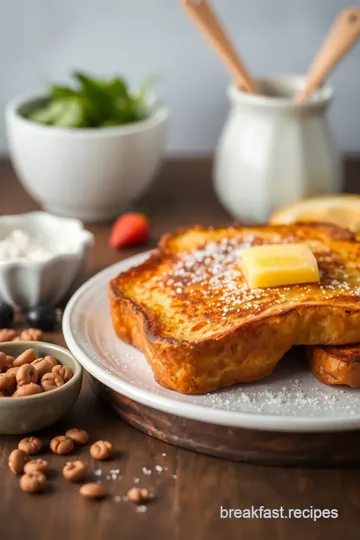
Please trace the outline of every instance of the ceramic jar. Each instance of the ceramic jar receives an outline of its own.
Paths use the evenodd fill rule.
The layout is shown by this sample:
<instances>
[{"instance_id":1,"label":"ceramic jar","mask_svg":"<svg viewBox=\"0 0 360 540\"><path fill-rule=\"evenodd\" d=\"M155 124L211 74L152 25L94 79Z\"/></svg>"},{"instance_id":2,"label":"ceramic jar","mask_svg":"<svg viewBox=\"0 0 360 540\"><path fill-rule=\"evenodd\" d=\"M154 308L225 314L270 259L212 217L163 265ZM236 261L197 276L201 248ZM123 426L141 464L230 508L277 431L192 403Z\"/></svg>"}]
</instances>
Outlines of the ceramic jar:
<instances>
[{"instance_id":1,"label":"ceramic jar","mask_svg":"<svg viewBox=\"0 0 360 540\"><path fill-rule=\"evenodd\" d=\"M227 92L231 103L231 109L216 150L214 166L214 187L220 201L230 214L236 219L249 222L265 222L274 210L281 206L309 196L338 192L342 185L341 159L327 120L327 110L332 98L332 90L326 86L318 90L308 102L296 103L293 97L304 84L304 78L297 76L278 76L261 79L260 85L264 95L259 96L241 92L232 85Z\"/></svg>"}]
</instances>

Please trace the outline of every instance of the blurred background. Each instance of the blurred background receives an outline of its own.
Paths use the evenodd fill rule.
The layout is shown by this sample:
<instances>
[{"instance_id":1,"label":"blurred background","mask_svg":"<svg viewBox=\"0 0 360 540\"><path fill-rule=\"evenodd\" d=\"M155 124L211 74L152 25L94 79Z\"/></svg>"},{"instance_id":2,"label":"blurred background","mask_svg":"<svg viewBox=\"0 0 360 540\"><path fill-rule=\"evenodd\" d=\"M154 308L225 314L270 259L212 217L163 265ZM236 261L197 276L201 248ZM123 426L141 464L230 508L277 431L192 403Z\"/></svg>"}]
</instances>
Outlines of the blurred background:
<instances>
[{"instance_id":1,"label":"blurred background","mask_svg":"<svg viewBox=\"0 0 360 540\"><path fill-rule=\"evenodd\" d=\"M130 82L136 84L150 74L159 75L158 92L172 112L166 153L174 155L198 155L211 153L220 134L228 106L225 91L229 77L198 31L186 16L177 0L64 0L57 2L50 0L3 0L0 24L0 70L3 75L0 87L0 104L2 109L11 98L18 94L36 92L46 87L49 81L65 82L74 67L99 75L123 74ZM214 0L213 4L252 72L256 75L305 72L338 12L349 4L343 0L219 0ZM342 151L350 154L360 150L359 98L360 94L360 47L355 47L331 77L330 82L335 88L336 99L330 117ZM0 123L0 153L6 154L6 141L3 117Z\"/></svg>"}]
</instances>

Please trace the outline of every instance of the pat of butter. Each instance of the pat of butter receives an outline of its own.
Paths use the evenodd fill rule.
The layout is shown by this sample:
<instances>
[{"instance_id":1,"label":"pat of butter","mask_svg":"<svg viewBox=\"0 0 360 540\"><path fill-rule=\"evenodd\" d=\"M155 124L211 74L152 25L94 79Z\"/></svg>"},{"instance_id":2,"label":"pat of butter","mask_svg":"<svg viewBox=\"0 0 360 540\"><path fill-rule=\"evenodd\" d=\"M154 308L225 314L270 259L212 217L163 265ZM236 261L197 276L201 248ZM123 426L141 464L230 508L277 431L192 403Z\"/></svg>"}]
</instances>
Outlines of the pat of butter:
<instances>
[{"instance_id":1,"label":"pat of butter","mask_svg":"<svg viewBox=\"0 0 360 540\"><path fill-rule=\"evenodd\" d=\"M244 249L241 254L241 268L243 273L250 288L261 288L282 286L314 282L319 282L319 272L317 262L315 256L307 245L298 243L300 244L279 244L256 246Z\"/></svg>"}]
</instances>

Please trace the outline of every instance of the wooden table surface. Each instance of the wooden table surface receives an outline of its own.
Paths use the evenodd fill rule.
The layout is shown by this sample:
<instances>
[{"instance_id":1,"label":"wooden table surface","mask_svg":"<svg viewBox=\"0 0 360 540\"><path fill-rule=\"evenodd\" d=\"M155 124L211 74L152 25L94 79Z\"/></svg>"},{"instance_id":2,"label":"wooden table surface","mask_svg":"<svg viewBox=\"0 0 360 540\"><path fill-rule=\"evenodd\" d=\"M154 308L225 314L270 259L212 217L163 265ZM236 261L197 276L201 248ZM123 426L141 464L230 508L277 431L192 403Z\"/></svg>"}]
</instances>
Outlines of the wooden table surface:
<instances>
[{"instance_id":1,"label":"wooden table surface","mask_svg":"<svg viewBox=\"0 0 360 540\"><path fill-rule=\"evenodd\" d=\"M44 442L71 427L81 427L88 430L93 440L108 439L114 443L118 454L112 462L101 464L103 484L110 495L104 502L96 503L82 499L77 492L78 488L64 480L59 472L66 458L52 455L46 450L43 455L50 461L53 472L50 491L40 496L29 496L20 491L17 479L7 468L8 453L17 445L19 437L0 437L0 539L59 540L64 538L80 540L124 540L163 539L169 540L258 539L286 539L302 540L306 537L331 540L357 538L360 525L360 471L356 469L311 469L266 467L230 462L185 451L146 436L119 420L112 411L93 397L86 377L77 405L62 422L40 434ZM166 164L151 192L144 200L141 206L152 220L152 246L164 231L183 225L227 223L229 219L217 202L211 190L211 165L209 160L175 160ZM338 519L263 519L220 519L221 508L244 509L263 506L270 509L284 508L284 512L297 508L337 509ZM8 162L4 160L0 164L0 214L24 212L38 208L20 186ZM112 251L107 245L109 225L88 226L96 237L96 245L91 257L89 275L133 253L137 250ZM155 498L143 513L138 512L131 502L118 501L134 484L134 478L140 478L140 485L155 491ZM360 163L355 160L346 163L346 191L360 192ZM90 473L97 469L86 448L75 454L88 460ZM51 341L64 345L63 336L59 332L45 336ZM115 480L106 478L111 469L120 469L120 476ZM151 475L144 475L142 467L153 470ZM155 465L163 467L163 472L156 472Z\"/></svg>"}]
</instances>

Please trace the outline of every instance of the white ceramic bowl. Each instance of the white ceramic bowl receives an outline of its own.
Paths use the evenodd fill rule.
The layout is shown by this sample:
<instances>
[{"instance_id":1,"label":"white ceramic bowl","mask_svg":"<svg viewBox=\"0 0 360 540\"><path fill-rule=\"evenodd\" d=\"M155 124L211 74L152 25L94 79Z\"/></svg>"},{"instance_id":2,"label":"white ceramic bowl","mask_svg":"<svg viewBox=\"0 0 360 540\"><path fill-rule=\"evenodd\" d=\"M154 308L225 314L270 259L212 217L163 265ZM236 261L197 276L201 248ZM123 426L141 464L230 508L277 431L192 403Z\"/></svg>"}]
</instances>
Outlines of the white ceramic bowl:
<instances>
[{"instance_id":1,"label":"white ceramic bowl","mask_svg":"<svg viewBox=\"0 0 360 540\"><path fill-rule=\"evenodd\" d=\"M84 229L82 223L78 220L58 217L42 212L32 212L28 214L0 216L0 241L6 238L14 230L18 229L24 231L32 238L37 238L40 244L49 250L56 251L45 260L32 260L25 258L17 258L9 260L0 260L0 299L16 307L23 308L29 307L41 302L46 302L55 306L80 279L84 269L89 249L93 243L93 235Z\"/></svg>"},{"instance_id":2,"label":"white ceramic bowl","mask_svg":"<svg viewBox=\"0 0 360 540\"><path fill-rule=\"evenodd\" d=\"M35 107L45 97L37 96L12 100L6 107L6 121L10 155L14 166L20 180L29 193L49 211L61 215L78 218L87 221L100 221L115 218L130 203L147 190L158 169L164 152L165 138L168 110L164 107L155 108L153 114L143 121L128 125L103 128L65 128L40 125L21 116Z\"/></svg>"}]
</instances>

